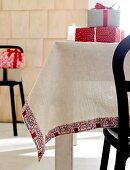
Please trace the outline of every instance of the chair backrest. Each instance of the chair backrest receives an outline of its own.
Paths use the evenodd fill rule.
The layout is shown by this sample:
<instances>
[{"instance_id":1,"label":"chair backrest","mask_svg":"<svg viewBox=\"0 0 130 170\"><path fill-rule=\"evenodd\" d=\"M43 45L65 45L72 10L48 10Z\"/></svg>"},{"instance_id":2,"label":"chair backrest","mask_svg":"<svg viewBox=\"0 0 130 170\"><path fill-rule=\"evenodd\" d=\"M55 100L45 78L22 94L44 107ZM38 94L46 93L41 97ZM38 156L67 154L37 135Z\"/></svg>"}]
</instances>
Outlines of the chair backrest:
<instances>
[{"instance_id":1,"label":"chair backrest","mask_svg":"<svg viewBox=\"0 0 130 170\"><path fill-rule=\"evenodd\" d=\"M112 64L114 77L116 89L117 97L118 111L119 123L118 134L118 138L120 141L121 142L125 144L128 143L129 124L129 111L128 96L128 92L130 92L130 81L127 81L125 76L124 67L124 60L126 55L130 49L130 35L128 36L120 42L116 49L114 53L113 58Z\"/></svg>"},{"instance_id":2,"label":"chair backrest","mask_svg":"<svg viewBox=\"0 0 130 170\"><path fill-rule=\"evenodd\" d=\"M13 45L0 45L0 68L6 69L9 68L15 69L16 68L18 69L23 68L23 62L24 64L23 57L23 49L21 47Z\"/></svg>"}]
</instances>

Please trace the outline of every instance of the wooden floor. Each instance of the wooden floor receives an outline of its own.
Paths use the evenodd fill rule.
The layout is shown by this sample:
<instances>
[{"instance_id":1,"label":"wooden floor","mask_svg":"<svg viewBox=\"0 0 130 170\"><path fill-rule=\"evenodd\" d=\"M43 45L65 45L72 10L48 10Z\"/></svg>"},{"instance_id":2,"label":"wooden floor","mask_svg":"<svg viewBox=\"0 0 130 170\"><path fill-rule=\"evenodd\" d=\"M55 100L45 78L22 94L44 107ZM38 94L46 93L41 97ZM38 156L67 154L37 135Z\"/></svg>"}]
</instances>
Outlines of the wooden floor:
<instances>
[{"instance_id":1,"label":"wooden floor","mask_svg":"<svg viewBox=\"0 0 130 170\"><path fill-rule=\"evenodd\" d=\"M26 129L24 124L18 124L19 137L13 137L12 128L12 124L5 124L1 123L0 126L0 166L0 170L37 170L54 170L55 168L55 151L54 147L56 141L52 140L48 143L47 149L44 156L41 161L42 162L38 162L36 150L33 142L30 136L30 135ZM93 130L91 131L77 134L77 144L74 148L74 161L73 170L99 170L102 148L103 140L103 136L101 130ZM113 170L115 155L115 149L112 148L109 162L109 166L108 170ZM128 159L126 170L130 170L130 162Z\"/></svg>"}]
</instances>

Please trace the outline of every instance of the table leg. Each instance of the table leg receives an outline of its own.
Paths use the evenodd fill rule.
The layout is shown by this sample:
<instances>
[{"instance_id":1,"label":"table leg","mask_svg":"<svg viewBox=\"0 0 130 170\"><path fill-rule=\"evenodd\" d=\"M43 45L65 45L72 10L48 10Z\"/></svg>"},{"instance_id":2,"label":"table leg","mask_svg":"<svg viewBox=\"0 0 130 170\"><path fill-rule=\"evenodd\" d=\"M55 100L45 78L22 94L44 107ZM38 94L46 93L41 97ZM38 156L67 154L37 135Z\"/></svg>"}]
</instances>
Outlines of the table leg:
<instances>
[{"instance_id":1,"label":"table leg","mask_svg":"<svg viewBox=\"0 0 130 170\"><path fill-rule=\"evenodd\" d=\"M77 133L74 133L73 136L73 146L77 146Z\"/></svg>"},{"instance_id":2,"label":"table leg","mask_svg":"<svg viewBox=\"0 0 130 170\"><path fill-rule=\"evenodd\" d=\"M66 134L68 135L63 135L56 137L55 142L55 170L73 170L73 134Z\"/></svg>"}]
</instances>

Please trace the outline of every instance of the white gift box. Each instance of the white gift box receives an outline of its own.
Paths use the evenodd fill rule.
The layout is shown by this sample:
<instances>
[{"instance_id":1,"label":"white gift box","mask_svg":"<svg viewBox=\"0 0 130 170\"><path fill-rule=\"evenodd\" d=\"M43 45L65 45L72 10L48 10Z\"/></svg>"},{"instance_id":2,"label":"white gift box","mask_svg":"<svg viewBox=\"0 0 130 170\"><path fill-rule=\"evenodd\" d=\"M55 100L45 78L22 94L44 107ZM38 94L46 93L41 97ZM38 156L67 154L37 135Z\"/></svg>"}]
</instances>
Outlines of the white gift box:
<instances>
[{"instance_id":1,"label":"white gift box","mask_svg":"<svg viewBox=\"0 0 130 170\"><path fill-rule=\"evenodd\" d=\"M119 27L120 25L120 10L110 9L91 9L89 10L88 11L88 22L87 26L90 27L104 26L108 26Z\"/></svg>"}]
</instances>

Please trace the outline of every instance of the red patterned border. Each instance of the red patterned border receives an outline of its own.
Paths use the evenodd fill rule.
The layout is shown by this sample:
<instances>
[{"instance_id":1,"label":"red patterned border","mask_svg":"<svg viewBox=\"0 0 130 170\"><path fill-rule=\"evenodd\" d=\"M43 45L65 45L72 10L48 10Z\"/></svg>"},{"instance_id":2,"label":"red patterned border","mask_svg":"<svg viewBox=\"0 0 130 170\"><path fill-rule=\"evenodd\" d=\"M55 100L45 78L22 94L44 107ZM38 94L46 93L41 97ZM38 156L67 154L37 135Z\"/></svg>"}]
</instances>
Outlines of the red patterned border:
<instances>
[{"instance_id":1,"label":"red patterned border","mask_svg":"<svg viewBox=\"0 0 130 170\"><path fill-rule=\"evenodd\" d=\"M36 120L36 119L33 114L27 102L26 102L23 108L22 113L24 120L25 123L33 139L37 149L38 153L38 160L40 161L41 158L45 151L45 145L44 138L40 129Z\"/></svg>"},{"instance_id":2,"label":"red patterned border","mask_svg":"<svg viewBox=\"0 0 130 170\"><path fill-rule=\"evenodd\" d=\"M44 138L41 132L35 117L34 116L29 106L27 100L24 106L22 113L24 120L25 123L28 129L29 130L34 141L38 152L38 156L39 162L42 157L45 151L45 145L48 141L57 136L67 134L81 132L88 130L95 129L95 128L108 127L117 127L118 123L118 119L117 117L113 118L112 117L98 118L90 120L78 122L73 123L69 124L62 125L55 128L49 131L47 135ZM44 140L45 138L45 142Z\"/></svg>"},{"instance_id":3,"label":"red patterned border","mask_svg":"<svg viewBox=\"0 0 130 170\"><path fill-rule=\"evenodd\" d=\"M117 127L118 123L118 119L117 117L113 118L112 117L108 118L110 117L107 117L103 118L98 118L90 120L78 122L73 123L69 124L62 125L55 128L49 131L49 132L45 137L45 143L46 143L51 139L57 136L66 134L82 132L89 130L91 130L97 128L101 128L105 127L103 128L113 127Z\"/></svg>"}]
</instances>

